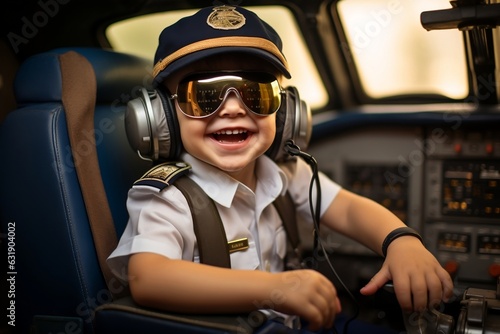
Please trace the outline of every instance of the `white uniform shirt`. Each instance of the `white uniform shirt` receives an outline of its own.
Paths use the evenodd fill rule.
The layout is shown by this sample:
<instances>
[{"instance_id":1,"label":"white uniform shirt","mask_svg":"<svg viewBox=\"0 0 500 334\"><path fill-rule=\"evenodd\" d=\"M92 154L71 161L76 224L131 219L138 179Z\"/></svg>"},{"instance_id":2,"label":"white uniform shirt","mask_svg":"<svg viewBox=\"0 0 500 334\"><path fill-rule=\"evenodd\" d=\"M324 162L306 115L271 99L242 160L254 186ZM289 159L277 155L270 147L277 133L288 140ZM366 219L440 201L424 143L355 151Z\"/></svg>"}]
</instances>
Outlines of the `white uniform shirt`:
<instances>
[{"instance_id":1,"label":"white uniform shirt","mask_svg":"<svg viewBox=\"0 0 500 334\"><path fill-rule=\"evenodd\" d=\"M216 168L201 161L188 154L184 154L181 159L193 167L188 175L213 199L220 214L228 241L247 238L249 242L249 249L235 252L230 255L232 268L238 269L282 271L284 267L284 259L286 252L286 235L279 216L272 203L280 195L289 191L296 206L297 213L301 219L312 221L309 204L309 189L312 173L310 167L300 159L279 166L266 156L258 158L256 166L257 184L255 193L247 187ZM151 252L171 258L199 262L197 246L190 209L184 195L174 186L169 186L162 191L150 186L135 186L129 191L127 205L130 218L118 246L108 259L108 263L115 274L122 279L126 279L128 259L131 254L142 252ZM334 199L341 187L320 173L322 214Z\"/></svg>"}]
</instances>

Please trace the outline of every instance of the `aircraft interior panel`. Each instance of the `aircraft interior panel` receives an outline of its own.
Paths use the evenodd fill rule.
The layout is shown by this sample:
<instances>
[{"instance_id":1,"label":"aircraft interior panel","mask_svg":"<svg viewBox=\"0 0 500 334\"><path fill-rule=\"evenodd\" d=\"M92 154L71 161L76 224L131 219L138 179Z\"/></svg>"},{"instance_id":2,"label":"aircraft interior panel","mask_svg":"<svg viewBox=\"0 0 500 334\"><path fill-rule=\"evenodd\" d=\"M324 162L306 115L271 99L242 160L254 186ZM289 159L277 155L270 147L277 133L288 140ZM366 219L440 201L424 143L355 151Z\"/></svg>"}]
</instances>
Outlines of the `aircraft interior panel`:
<instances>
[{"instance_id":1,"label":"aircraft interior panel","mask_svg":"<svg viewBox=\"0 0 500 334\"><path fill-rule=\"evenodd\" d=\"M500 136L495 125L485 122L471 126L463 125L458 132L448 124L420 124L410 125L379 124L347 127L315 141L308 150L318 161L319 169L347 189L370 198L384 205L410 226L422 234L426 247L432 252L453 277L458 291L471 286L494 289L500 269ZM325 228L320 233L323 243L328 251L334 253L338 271L341 277L345 277L351 289L356 282L362 282L370 278L380 267L380 257L372 251L353 241ZM350 259L343 262L342 256Z\"/></svg>"}]
</instances>

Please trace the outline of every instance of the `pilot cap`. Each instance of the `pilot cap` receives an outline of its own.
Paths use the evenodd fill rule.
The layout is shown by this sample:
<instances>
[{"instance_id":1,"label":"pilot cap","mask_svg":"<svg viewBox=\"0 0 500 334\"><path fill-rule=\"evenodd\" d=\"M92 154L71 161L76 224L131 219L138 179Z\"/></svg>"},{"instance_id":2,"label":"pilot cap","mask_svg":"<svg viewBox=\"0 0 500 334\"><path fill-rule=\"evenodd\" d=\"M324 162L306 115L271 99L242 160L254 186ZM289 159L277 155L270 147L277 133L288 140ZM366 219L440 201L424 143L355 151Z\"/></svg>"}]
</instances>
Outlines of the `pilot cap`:
<instances>
[{"instance_id":1,"label":"pilot cap","mask_svg":"<svg viewBox=\"0 0 500 334\"><path fill-rule=\"evenodd\" d=\"M155 55L153 72L154 84L158 84L175 71L206 57L229 52L235 52L244 53L256 56L267 61L279 70L287 78L291 77L286 60L282 52L282 42L279 36L273 28L261 19L254 13L241 7L224 5L204 8L191 16L183 18L172 25L165 28L159 36L159 44Z\"/></svg>"}]
</instances>

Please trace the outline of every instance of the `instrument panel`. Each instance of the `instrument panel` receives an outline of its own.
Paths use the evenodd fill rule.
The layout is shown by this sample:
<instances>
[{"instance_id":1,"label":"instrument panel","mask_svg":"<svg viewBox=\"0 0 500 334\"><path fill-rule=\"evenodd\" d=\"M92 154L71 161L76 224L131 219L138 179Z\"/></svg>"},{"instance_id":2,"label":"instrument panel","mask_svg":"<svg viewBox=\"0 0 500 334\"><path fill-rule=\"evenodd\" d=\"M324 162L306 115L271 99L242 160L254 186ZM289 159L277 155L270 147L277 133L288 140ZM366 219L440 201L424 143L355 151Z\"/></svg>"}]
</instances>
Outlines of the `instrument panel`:
<instances>
[{"instance_id":1,"label":"instrument panel","mask_svg":"<svg viewBox=\"0 0 500 334\"><path fill-rule=\"evenodd\" d=\"M500 132L495 124L475 124L471 126L463 124L456 128L451 124L406 124L379 124L344 127L332 135L314 140L308 151L318 162L320 170L347 189L377 201L393 212L409 226L420 232L426 246L452 276L457 287L467 288L471 286L489 288L496 287L496 278L500 276ZM334 254L333 261L340 257L338 269L340 276L349 277L348 281L357 282L370 279L379 269L381 262L380 257L365 247L323 227L320 233L324 245Z\"/></svg>"},{"instance_id":2,"label":"instrument panel","mask_svg":"<svg viewBox=\"0 0 500 334\"><path fill-rule=\"evenodd\" d=\"M500 276L500 132L484 127L444 133L444 141L435 143L435 149L428 152L424 177L425 187L424 199L425 215L423 229L428 247L448 271L455 277L458 284L462 283L472 285L496 284L495 278ZM428 135L427 140L432 140L432 136Z\"/></svg>"}]
</instances>

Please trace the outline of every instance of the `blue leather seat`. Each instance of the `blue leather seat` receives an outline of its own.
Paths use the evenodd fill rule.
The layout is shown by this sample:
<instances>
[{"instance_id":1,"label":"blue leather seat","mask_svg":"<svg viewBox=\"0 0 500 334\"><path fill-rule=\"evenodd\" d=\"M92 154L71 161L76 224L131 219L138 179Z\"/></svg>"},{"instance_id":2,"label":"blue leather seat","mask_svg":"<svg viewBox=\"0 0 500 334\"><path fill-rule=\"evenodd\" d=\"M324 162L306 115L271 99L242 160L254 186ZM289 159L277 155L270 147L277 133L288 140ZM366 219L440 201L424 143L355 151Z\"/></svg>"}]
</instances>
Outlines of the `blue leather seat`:
<instances>
[{"instance_id":1,"label":"blue leather seat","mask_svg":"<svg viewBox=\"0 0 500 334\"><path fill-rule=\"evenodd\" d=\"M181 333L249 333L262 322L258 313L239 316L188 316L158 312L137 307L129 297L114 301L101 273L85 206L71 153L65 111L62 102L62 85L59 55L69 50L58 49L31 57L21 65L15 81L15 92L19 108L10 113L0 126L0 219L2 232L10 237L2 244L4 251L10 251L14 261L7 275L13 278L7 288L15 294L9 296L8 305L14 305L11 317L14 321L16 332L23 333L138 333L156 332ZM97 97L95 111L95 137L100 169L117 234L121 236L128 218L125 204L128 190L133 182L150 167L150 163L140 159L128 144L123 120L127 102L137 90L148 82L150 65L146 60L127 55L95 48L72 48L89 60L94 69L97 82ZM274 323L260 328L261 333L276 332Z\"/></svg>"},{"instance_id":2,"label":"blue leather seat","mask_svg":"<svg viewBox=\"0 0 500 334\"><path fill-rule=\"evenodd\" d=\"M111 300L100 271L86 212L75 171L69 143L64 110L61 100L61 76L58 55L68 50L59 49L31 57L22 64L15 79L15 91L18 108L8 114L0 128L0 154L2 161L0 168L0 214L3 232L10 231L15 238L11 240L15 251L15 264L12 271L15 279L15 296L8 301L15 303L15 328L23 333L27 333L32 325L42 332L47 328L52 328L51 332L68 332L63 328L81 327L90 333L93 329L94 308ZM147 162L140 160L128 145L123 122L126 101L148 77L147 70L150 66L147 61L126 55L97 49L75 49L91 62L97 77L97 104L95 110L95 128L99 162L112 214L118 235L122 232L127 221L125 202L128 189L133 181L149 166ZM106 127L102 124L113 124Z\"/></svg>"}]
</instances>

